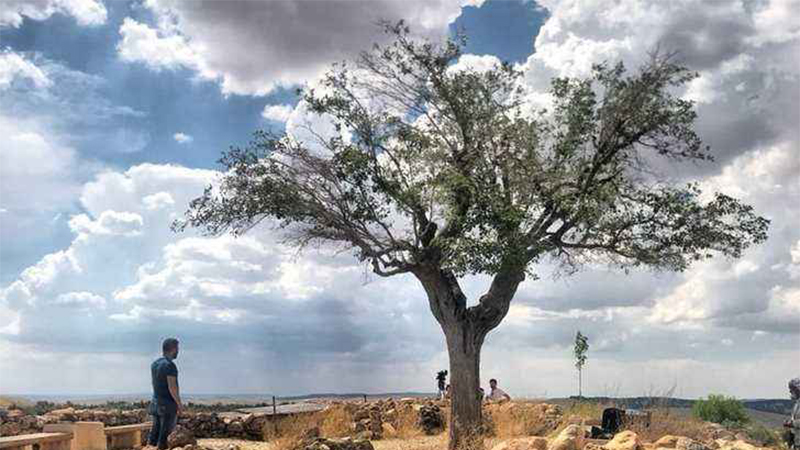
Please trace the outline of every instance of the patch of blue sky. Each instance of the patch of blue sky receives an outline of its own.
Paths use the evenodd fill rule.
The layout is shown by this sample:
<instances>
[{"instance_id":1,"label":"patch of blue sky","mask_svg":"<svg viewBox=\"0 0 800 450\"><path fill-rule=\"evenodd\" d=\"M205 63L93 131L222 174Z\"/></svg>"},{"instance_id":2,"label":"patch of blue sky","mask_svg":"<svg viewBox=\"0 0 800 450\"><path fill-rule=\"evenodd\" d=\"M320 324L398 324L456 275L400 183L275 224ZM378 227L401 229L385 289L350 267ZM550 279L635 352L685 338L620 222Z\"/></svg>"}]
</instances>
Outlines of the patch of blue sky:
<instances>
[{"instance_id":1,"label":"patch of blue sky","mask_svg":"<svg viewBox=\"0 0 800 450\"><path fill-rule=\"evenodd\" d=\"M471 6L464 7L461 14L450 26L450 33L454 34L461 29L465 31L468 39L465 51L472 54L483 55L496 55L500 60L516 63L524 62L534 51L534 41L538 33L548 16L547 11L531 0L488 0L479 7Z\"/></svg>"},{"instance_id":2,"label":"patch of blue sky","mask_svg":"<svg viewBox=\"0 0 800 450\"><path fill-rule=\"evenodd\" d=\"M183 69L154 71L138 63L127 63L118 58L116 46L120 39L119 27L126 16L152 24L153 20L148 10L126 2L109 2L107 23L97 27L79 27L72 18L56 14L43 21L26 20L20 28L6 28L0 31L0 45L31 55L52 65L62 65L72 75L70 80L57 80L54 89L58 102L76 111L98 110L98 105L116 111L101 118L77 114L63 117L81 157L96 160L113 167L124 168L143 162L180 164L190 167L214 168L221 153L232 145L246 145L255 130L269 128L281 130L284 125L264 120L260 114L266 104L295 104L297 99L293 88L279 89L264 97L223 95L216 80L198 80L193 70ZM77 74L83 74L88 82L79 94L74 91ZM24 108L30 110L38 108L45 114L47 108L29 98ZM175 132L191 136L192 141L182 144L174 139Z\"/></svg>"}]
</instances>

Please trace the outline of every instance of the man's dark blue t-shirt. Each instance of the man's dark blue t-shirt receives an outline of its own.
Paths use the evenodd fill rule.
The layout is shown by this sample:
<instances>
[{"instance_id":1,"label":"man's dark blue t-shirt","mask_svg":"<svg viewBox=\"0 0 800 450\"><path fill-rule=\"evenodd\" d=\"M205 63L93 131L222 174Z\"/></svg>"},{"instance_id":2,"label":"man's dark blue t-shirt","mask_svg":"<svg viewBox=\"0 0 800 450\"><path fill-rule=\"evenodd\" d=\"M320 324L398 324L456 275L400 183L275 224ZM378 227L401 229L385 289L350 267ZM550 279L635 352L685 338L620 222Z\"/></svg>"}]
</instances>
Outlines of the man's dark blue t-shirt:
<instances>
[{"instance_id":1,"label":"man's dark blue t-shirt","mask_svg":"<svg viewBox=\"0 0 800 450\"><path fill-rule=\"evenodd\" d=\"M153 404L157 407L165 407L171 410L175 410L178 406L169 391L167 376L175 376L177 381L178 372L176 365L171 361L165 357L161 357L152 363L151 368L151 372L153 391Z\"/></svg>"}]
</instances>

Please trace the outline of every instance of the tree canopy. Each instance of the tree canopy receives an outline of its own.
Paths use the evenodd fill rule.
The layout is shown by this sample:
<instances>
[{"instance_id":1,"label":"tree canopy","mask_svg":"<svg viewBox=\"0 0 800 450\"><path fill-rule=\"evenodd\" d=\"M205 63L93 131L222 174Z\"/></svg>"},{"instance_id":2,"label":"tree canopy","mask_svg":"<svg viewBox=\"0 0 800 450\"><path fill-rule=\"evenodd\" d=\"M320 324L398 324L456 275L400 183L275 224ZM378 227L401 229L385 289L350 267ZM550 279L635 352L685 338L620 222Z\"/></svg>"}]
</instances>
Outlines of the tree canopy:
<instances>
[{"instance_id":1,"label":"tree canopy","mask_svg":"<svg viewBox=\"0 0 800 450\"><path fill-rule=\"evenodd\" d=\"M362 53L355 63L336 64L320 83L302 91L302 107L332 123L332 134L313 124L304 130L312 137L258 131L250 145L229 150L220 161L225 169L217 183L191 202L185 218L174 223L174 230L196 227L211 235L230 232L237 236L268 218L294 246L321 244L351 249L381 277L412 273L424 287L431 311L444 330L449 353L452 392L451 450L468 441L481 424L481 406L476 394L480 385L480 351L487 334L501 323L522 280L535 275L538 263L552 260L569 273L587 263L602 263L625 269L639 267L682 272L693 262L718 254L738 258L747 247L766 240L769 221L757 215L751 207L723 193L704 194L697 183L678 184L659 175L661 164L709 161L712 155L693 129L696 113L691 102L676 95L678 89L696 76L668 54L656 53L632 74L620 63L595 65L589 78L554 78L549 95L552 102L547 109L534 107L521 71L506 62L479 69L460 64L464 40L450 39L443 43L414 39L403 22L383 24L394 40ZM470 308L457 279L466 274L485 274L493 278L488 288Z\"/></svg>"},{"instance_id":2,"label":"tree canopy","mask_svg":"<svg viewBox=\"0 0 800 450\"><path fill-rule=\"evenodd\" d=\"M232 149L220 160L226 170L219 185L192 202L185 220L175 225L179 230L190 224L214 235L229 230L238 235L268 217L277 219L294 243L302 246L313 242L341 244L354 248L361 260L370 262L376 274L386 276L412 271L421 265L435 265L458 276L469 273L497 274L504 269L526 270L546 256L574 269L592 259L624 268L638 266L680 271L715 252L737 258L747 246L765 240L768 221L754 213L752 207L720 192L703 201L698 184L675 186L654 176L654 161L661 158L677 161L711 160L711 155L692 128L696 115L691 102L675 96L672 91L697 76L666 55L656 54L636 72L630 75L622 64L597 64L587 79L554 78L550 111L537 110L527 101L520 71L505 63L487 70L453 70L462 52L462 42L452 39L442 45L413 39L403 22L384 25L395 41L361 54L354 66L336 65L318 86L301 93L310 110L333 120L337 131L332 137L319 136L313 146L292 136L258 132L249 147Z\"/></svg>"}]
</instances>

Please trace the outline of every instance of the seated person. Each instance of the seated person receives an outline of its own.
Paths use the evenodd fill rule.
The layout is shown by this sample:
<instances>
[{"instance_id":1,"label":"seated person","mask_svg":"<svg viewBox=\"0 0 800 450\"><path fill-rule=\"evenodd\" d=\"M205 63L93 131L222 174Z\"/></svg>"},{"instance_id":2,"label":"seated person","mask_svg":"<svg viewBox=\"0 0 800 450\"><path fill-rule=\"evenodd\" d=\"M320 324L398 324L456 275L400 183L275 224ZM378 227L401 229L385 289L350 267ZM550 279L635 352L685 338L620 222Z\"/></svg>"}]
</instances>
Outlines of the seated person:
<instances>
[{"instance_id":1,"label":"seated person","mask_svg":"<svg viewBox=\"0 0 800 450\"><path fill-rule=\"evenodd\" d=\"M511 397L504 391L497 386L497 379L490 379L490 386L491 390L488 396L489 401L497 402L510 401Z\"/></svg>"}]
</instances>

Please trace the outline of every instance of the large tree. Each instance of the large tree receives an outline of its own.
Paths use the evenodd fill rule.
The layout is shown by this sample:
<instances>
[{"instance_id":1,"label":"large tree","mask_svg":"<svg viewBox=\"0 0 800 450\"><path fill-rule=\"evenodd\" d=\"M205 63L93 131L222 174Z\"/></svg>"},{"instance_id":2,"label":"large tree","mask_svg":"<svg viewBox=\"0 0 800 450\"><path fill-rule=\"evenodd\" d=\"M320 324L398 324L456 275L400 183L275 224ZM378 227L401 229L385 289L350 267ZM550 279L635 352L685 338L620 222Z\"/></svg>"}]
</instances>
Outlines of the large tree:
<instances>
[{"instance_id":1,"label":"large tree","mask_svg":"<svg viewBox=\"0 0 800 450\"><path fill-rule=\"evenodd\" d=\"M552 79L552 106L547 112L531 106L520 72L507 63L477 70L454 65L462 54L463 39L440 43L414 39L403 22L384 25L393 40L361 54L354 63L335 65L318 87L301 92L308 109L332 122L333 136L311 126L305 133L318 139L259 132L248 147L230 149L220 160L225 169L219 182L191 203L185 217L174 228L197 227L209 234L241 234L268 217L293 245L328 244L348 247L380 277L411 273L423 286L431 312L443 329L449 354L452 392L451 448L467 446L481 425L481 404L478 397L480 350L488 333L501 323L519 286L526 278L535 279L537 264L555 264L569 274L587 263L622 268L642 267L681 272L693 262L719 254L738 258L746 247L765 240L768 221L737 200L724 194L702 195L697 184L678 185L661 179L658 169L662 164L712 159L692 127L696 116L691 102L675 96L675 90L696 76L667 56L655 54L632 75L621 65L597 65L588 79ZM486 274L492 279L485 293L470 307L458 279L471 274Z\"/></svg>"}]
</instances>

